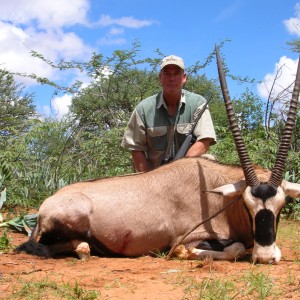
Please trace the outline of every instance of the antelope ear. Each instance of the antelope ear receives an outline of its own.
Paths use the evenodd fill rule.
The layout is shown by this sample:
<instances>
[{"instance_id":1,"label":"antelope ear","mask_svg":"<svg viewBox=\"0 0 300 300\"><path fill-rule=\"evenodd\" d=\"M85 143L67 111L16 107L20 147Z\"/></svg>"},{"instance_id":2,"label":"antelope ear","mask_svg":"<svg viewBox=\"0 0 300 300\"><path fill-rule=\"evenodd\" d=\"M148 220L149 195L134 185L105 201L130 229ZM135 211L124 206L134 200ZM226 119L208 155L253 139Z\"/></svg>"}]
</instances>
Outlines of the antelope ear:
<instances>
[{"instance_id":1,"label":"antelope ear","mask_svg":"<svg viewBox=\"0 0 300 300\"><path fill-rule=\"evenodd\" d=\"M296 183L288 182L290 181L283 180L282 183L281 187L282 187L285 193L291 197L298 198L300 197L300 184Z\"/></svg>"},{"instance_id":2,"label":"antelope ear","mask_svg":"<svg viewBox=\"0 0 300 300\"><path fill-rule=\"evenodd\" d=\"M246 188L246 182L245 180L241 180L239 181L234 183L221 186L210 191L208 192L216 193L225 196L232 196L241 195L244 191Z\"/></svg>"}]
</instances>

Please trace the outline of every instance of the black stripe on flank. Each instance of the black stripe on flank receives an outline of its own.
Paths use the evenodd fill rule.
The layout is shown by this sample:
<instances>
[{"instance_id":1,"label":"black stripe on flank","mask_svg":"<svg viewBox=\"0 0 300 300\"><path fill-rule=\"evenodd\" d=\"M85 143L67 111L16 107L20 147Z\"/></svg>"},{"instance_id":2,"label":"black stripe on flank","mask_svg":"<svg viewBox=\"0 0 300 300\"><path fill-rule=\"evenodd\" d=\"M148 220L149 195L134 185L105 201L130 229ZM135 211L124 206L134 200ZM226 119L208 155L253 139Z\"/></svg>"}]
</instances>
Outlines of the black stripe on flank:
<instances>
[{"instance_id":1,"label":"black stripe on flank","mask_svg":"<svg viewBox=\"0 0 300 300\"><path fill-rule=\"evenodd\" d=\"M108 248L100 241L96 239L92 236L93 237L89 237L87 241L90 244L92 253L93 253L98 256L111 257L123 257L125 256L112 251Z\"/></svg>"},{"instance_id":2,"label":"black stripe on flank","mask_svg":"<svg viewBox=\"0 0 300 300\"><path fill-rule=\"evenodd\" d=\"M236 242L233 240L220 239L222 240L211 239L213 240L206 240L200 243L196 246L196 248L204 250L209 250L218 251L222 252L226 247L230 246Z\"/></svg>"},{"instance_id":3,"label":"black stripe on flank","mask_svg":"<svg viewBox=\"0 0 300 300\"><path fill-rule=\"evenodd\" d=\"M256 214L255 219L255 231L254 238L256 242L262 246L268 246L275 242L276 237L276 233L274 229L274 223L275 219L274 215L270 210L266 209L262 209Z\"/></svg>"}]
</instances>

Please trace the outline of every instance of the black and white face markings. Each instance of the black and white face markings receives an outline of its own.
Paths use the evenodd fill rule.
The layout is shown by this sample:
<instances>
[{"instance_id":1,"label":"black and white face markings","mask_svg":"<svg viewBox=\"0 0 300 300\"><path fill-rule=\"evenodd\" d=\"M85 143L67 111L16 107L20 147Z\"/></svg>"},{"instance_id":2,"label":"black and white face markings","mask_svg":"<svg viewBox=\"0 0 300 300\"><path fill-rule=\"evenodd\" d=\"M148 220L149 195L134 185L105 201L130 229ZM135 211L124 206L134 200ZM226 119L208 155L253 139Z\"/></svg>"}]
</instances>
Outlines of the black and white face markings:
<instances>
[{"instance_id":1,"label":"black and white face markings","mask_svg":"<svg viewBox=\"0 0 300 300\"><path fill-rule=\"evenodd\" d=\"M259 185L247 188L245 192L245 204L248 210L251 220L254 237L254 251L253 256L255 261L255 257L273 257L274 262L279 261L280 259L280 251L275 243L276 239L277 226L279 218L280 212L285 203L285 194L283 190L280 186L278 188L267 183L261 183ZM275 254L270 256L270 252L274 253Z\"/></svg>"}]
</instances>

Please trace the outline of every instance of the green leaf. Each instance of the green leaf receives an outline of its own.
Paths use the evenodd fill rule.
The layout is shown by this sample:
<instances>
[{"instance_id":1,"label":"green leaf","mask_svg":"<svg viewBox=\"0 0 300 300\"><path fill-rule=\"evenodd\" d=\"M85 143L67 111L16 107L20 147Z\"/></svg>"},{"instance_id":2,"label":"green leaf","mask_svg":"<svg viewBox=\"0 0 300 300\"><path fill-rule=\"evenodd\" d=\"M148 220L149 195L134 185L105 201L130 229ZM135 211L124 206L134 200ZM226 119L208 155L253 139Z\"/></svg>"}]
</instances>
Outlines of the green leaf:
<instances>
[{"instance_id":1,"label":"green leaf","mask_svg":"<svg viewBox=\"0 0 300 300\"><path fill-rule=\"evenodd\" d=\"M0 237L0 254L4 253L4 252L9 250L10 248L10 241L6 234L5 230L2 237Z\"/></svg>"},{"instance_id":2,"label":"green leaf","mask_svg":"<svg viewBox=\"0 0 300 300\"><path fill-rule=\"evenodd\" d=\"M7 227L13 230L26 233L27 233L29 237L31 234L31 232L36 223L37 218L37 214L30 214L32 215L27 215L19 217L14 218L8 221L4 222L0 224L0 227Z\"/></svg>"}]
</instances>

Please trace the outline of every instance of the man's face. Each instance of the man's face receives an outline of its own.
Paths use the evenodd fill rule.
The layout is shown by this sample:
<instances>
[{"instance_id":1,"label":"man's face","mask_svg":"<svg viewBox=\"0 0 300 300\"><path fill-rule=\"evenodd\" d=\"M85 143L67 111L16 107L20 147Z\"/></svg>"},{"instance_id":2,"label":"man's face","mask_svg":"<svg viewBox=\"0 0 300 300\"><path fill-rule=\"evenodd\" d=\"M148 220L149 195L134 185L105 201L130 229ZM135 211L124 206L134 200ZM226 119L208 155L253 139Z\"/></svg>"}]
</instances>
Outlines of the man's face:
<instances>
[{"instance_id":1,"label":"man's face","mask_svg":"<svg viewBox=\"0 0 300 300\"><path fill-rule=\"evenodd\" d=\"M166 65L161 71L159 75L160 82L165 93L176 93L180 92L186 81L186 75L184 71L179 67L175 65Z\"/></svg>"}]
</instances>

